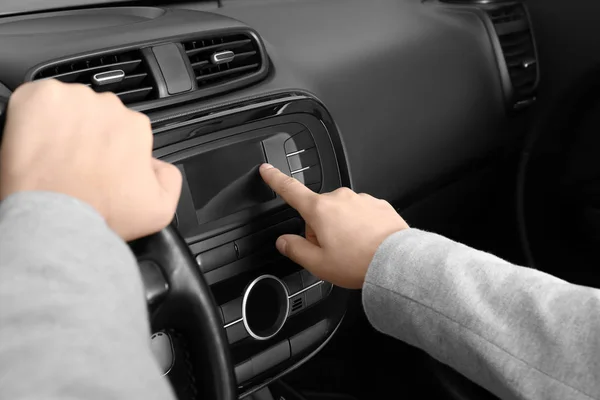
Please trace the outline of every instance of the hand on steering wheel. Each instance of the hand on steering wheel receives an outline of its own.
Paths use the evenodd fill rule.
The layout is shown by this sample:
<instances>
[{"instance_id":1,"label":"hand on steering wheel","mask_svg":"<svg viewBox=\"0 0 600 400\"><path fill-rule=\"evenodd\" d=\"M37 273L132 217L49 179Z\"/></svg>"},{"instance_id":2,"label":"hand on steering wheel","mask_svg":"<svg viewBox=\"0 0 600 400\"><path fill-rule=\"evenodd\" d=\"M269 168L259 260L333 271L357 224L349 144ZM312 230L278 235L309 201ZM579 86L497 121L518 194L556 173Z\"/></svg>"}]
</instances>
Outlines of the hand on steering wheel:
<instances>
[{"instance_id":1,"label":"hand on steering wheel","mask_svg":"<svg viewBox=\"0 0 600 400\"><path fill-rule=\"evenodd\" d=\"M149 119L144 115L127 109L113 93L97 94L86 86L49 80L23 85L11 96L0 156L0 201L14 193L25 191L49 191L67 194L93 206L115 232L126 241L140 239L131 244L139 261L149 262L156 266L168 284L168 292L158 305L153 305L150 319L153 330L173 330L186 341L192 372L191 383L182 389L174 387L181 399L197 397L218 400L232 400L237 398L237 388L226 336L210 290L191 255L185 242L173 228L165 228L173 218L181 190L181 174L177 168L152 157L153 138Z\"/></svg>"}]
</instances>

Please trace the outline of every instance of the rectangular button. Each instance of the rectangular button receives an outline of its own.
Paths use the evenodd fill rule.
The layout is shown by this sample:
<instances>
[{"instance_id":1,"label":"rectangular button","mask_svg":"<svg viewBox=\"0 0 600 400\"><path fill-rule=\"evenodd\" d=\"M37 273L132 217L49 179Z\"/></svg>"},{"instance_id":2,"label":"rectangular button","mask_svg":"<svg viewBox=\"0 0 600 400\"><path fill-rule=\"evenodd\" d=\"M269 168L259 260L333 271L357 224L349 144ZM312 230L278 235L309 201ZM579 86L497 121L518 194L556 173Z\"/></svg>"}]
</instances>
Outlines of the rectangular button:
<instances>
[{"instance_id":1,"label":"rectangular button","mask_svg":"<svg viewBox=\"0 0 600 400\"><path fill-rule=\"evenodd\" d=\"M280 235L288 233L298 233L302 226L300 219L296 218L281 223L272 227L242 238L235 242L237 247L239 257L242 258L259 251L276 251L275 246L275 242Z\"/></svg>"},{"instance_id":2,"label":"rectangular button","mask_svg":"<svg viewBox=\"0 0 600 400\"><path fill-rule=\"evenodd\" d=\"M319 157L316 148L312 148L304 151L301 153L292 156L288 156L288 162L292 173L303 168L308 167L319 165Z\"/></svg>"},{"instance_id":3,"label":"rectangular button","mask_svg":"<svg viewBox=\"0 0 600 400\"><path fill-rule=\"evenodd\" d=\"M244 362L235 366L235 373L238 384L240 384L250 379L254 376L252 368L252 364L251 360L248 360Z\"/></svg>"},{"instance_id":4,"label":"rectangular button","mask_svg":"<svg viewBox=\"0 0 600 400\"><path fill-rule=\"evenodd\" d=\"M326 337L328 323L326 319L320 322L294 336L290 339L290 343L292 356L295 356L299 354L313 346L318 344ZM237 366L236 369L237 372Z\"/></svg>"},{"instance_id":5,"label":"rectangular button","mask_svg":"<svg viewBox=\"0 0 600 400\"><path fill-rule=\"evenodd\" d=\"M237 257L234 242L226 244L205 252L201 253L196 256L196 261L203 272L208 272L230 263L236 261Z\"/></svg>"},{"instance_id":6,"label":"rectangular button","mask_svg":"<svg viewBox=\"0 0 600 400\"><path fill-rule=\"evenodd\" d=\"M321 174L321 170L319 166L312 166L305 170L292 174L292 178L293 177L302 183L308 185L319 183L322 181Z\"/></svg>"},{"instance_id":7,"label":"rectangular button","mask_svg":"<svg viewBox=\"0 0 600 400\"><path fill-rule=\"evenodd\" d=\"M319 281L319 279L308 271L308 270L303 269L300 273L302 279L303 285L303 287L306 288L310 286Z\"/></svg>"},{"instance_id":8,"label":"rectangular button","mask_svg":"<svg viewBox=\"0 0 600 400\"><path fill-rule=\"evenodd\" d=\"M302 290L303 286L302 279L300 273L301 272L297 272L284 278L284 283L286 284L290 296L293 295L301 290Z\"/></svg>"},{"instance_id":9,"label":"rectangular button","mask_svg":"<svg viewBox=\"0 0 600 400\"><path fill-rule=\"evenodd\" d=\"M305 292L306 303L306 307L308 307L319 302L322 298L322 294L321 290L320 285L317 286L310 289Z\"/></svg>"},{"instance_id":10,"label":"rectangular button","mask_svg":"<svg viewBox=\"0 0 600 400\"><path fill-rule=\"evenodd\" d=\"M226 332L228 339L229 343L232 344L241 340L249 336L249 335L243 323L241 322L226 328Z\"/></svg>"},{"instance_id":11,"label":"rectangular button","mask_svg":"<svg viewBox=\"0 0 600 400\"><path fill-rule=\"evenodd\" d=\"M263 372L290 358L290 345L288 339L278 344L251 358L253 371L254 375L258 375Z\"/></svg>"},{"instance_id":12,"label":"rectangular button","mask_svg":"<svg viewBox=\"0 0 600 400\"><path fill-rule=\"evenodd\" d=\"M311 148L315 146L314 140L310 132L306 129L301 132L294 135L290 138L286 140L284 145L285 149L285 154L289 154L297 151Z\"/></svg>"},{"instance_id":13,"label":"rectangular button","mask_svg":"<svg viewBox=\"0 0 600 400\"><path fill-rule=\"evenodd\" d=\"M242 318L242 305L243 297L238 298L233 300L229 302L222 305L221 308L223 315L225 324L238 320Z\"/></svg>"},{"instance_id":14,"label":"rectangular button","mask_svg":"<svg viewBox=\"0 0 600 400\"><path fill-rule=\"evenodd\" d=\"M330 293L333 288L333 286L330 282L322 281L324 282L320 285L321 287L322 298L326 298Z\"/></svg>"}]
</instances>

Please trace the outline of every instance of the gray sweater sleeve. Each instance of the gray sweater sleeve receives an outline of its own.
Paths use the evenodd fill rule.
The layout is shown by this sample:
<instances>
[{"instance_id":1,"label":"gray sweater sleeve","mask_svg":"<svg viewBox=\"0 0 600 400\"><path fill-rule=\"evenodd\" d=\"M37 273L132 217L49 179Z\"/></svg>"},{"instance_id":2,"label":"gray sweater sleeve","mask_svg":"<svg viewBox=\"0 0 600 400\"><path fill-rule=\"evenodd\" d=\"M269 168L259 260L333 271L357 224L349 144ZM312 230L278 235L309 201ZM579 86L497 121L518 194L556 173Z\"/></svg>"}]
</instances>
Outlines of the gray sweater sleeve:
<instances>
[{"instance_id":1,"label":"gray sweater sleeve","mask_svg":"<svg viewBox=\"0 0 600 400\"><path fill-rule=\"evenodd\" d=\"M136 261L128 247L105 223L101 216L88 205L65 195L45 192L24 192L10 196L0 204L0 399L46 399L50 400L81 399L149 399L166 400L175 398L168 383L161 375L149 347L149 325L141 281Z\"/></svg>"},{"instance_id":2,"label":"gray sweater sleeve","mask_svg":"<svg viewBox=\"0 0 600 400\"><path fill-rule=\"evenodd\" d=\"M600 398L600 290L571 284L536 270L513 265L489 254L475 250L437 235L409 228L390 236L379 248L369 268L363 290L363 303L369 320L378 330L422 349L438 360L450 366L503 399L554 400Z\"/></svg>"}]
</instances>

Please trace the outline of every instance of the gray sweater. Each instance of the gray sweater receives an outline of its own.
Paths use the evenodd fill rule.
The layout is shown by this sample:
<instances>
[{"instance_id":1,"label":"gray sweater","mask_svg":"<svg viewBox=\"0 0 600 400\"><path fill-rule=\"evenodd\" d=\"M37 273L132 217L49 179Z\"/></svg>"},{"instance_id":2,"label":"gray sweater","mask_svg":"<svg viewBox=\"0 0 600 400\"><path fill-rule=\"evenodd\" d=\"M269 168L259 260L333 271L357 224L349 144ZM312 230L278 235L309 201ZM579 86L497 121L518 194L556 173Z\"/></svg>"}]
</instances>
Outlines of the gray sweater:
<instances>
[{"instance_id":1,"label":"gray sweater","mask_svg":"<svg viewBox=\"0 0 600 400\"><path fill-rule=\"evenodd\" d=\"M27 399L173 399L169 384L160 374L149 347L149 328L143 291L135 259L126 244L108 228L102 218L89 206L69 197L54 193L30 192L12 195L0 204L0 399ZM600 399L600 291L573 285L535 270L514 266L491 255L477 251L434 234L409 229L390 236L381 246L369 268L363 291L363 303L370 321L378 330L422 349L504 399Z\"/></svg>"}]
</instances>

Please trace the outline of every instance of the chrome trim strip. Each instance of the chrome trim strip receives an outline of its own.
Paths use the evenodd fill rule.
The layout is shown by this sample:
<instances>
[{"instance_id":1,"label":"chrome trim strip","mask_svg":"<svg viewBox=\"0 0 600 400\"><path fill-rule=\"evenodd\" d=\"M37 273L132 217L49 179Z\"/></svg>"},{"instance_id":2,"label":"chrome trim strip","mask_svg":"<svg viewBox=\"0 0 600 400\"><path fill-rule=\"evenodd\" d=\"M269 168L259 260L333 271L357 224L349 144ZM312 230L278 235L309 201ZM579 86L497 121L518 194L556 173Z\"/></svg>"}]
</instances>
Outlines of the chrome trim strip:
<instances>
[{"instance_id":1,"label":"chrome trim strip","mask_svg":"<svg viewBox=\"0 0 600 400\"><path fill-rule=\"evenodd\" d=\"M321 280L305 288L304 288L297 292L292 295L289 296L289 300L290 299L295 296L303 293L307 291L324 283L324 282L325 281Z\"/></svg>"},{"instance_id":2,"label":"chrome trim strip","mask_svg":"<svg viewBox=\"0 0 600 400\"><path fill-rule=\"evenodd\" d=\"M249 284L244 293L242 304L242 319L247 332L252 337L257 340L267 340L275 336L282 329L286 322L289 316L290 307L289 294L287 287L282 280L272 275L262 275L257 278ZM246 310L247 303L248 297L251 291L256 284L265 279L272 279L278 282L282 287L285 293L287 302L285 316L281 324L276 331L272 334L268 336L259 336L254 333L250 328L247 321Z\"/></svg>"},{"instance_id":3,"label":"chrome trim strip","mask_svg":"<svg viewBox=\"0 0 600 400\"><path fill-rule=\"evenodd\" d=\"M300 154L306 151L306 149L302 149L288 154L286 154L286 157L290 157L295 155Z\"/></svg>"},{"instance_id":4,"label":"chrome trim strip","mask_svg":"<svg viewBox=\"0 0 600 400\"><path fill-rule=\"evenodd\" d=\"M321 280L317 282L292 294L288 294L288 317L286 317L286 321L289 316L289 300L294 297L307 291L313 288L323 284L324 282L325 281ZM234 321L228 323L224 325L224 329L226 329L237 324L245 321L244 316L244 312L242 318L240 318ZM244 301L242 306L244 310L244 303L245 305ZM247 330L246 324L244 324ZM287 285L286 287L286 292L287 290Z\"/></svg>"},{"instance_id":5,"label":"chrome trim strip","mask_svg":"<svg viewBox=\"0 0 600 400\"><path fill-rule=\"evenodd\" d=\"M302 172L311 168L310 165L309 167L305 167L291 172L292 175L297 173Z\"/></svg>"},{"instance_id":6,"label":"chrome trim strip","mask_svg":"<svg viewBox=\"0 0 600 400\"><path fill-rule=\"evenodd\" d=\"M231 322L225 325L224 324L224 329L226 329L231 326L235 325L243 321L243 317Z\"/></svg>"}]
</instances>

